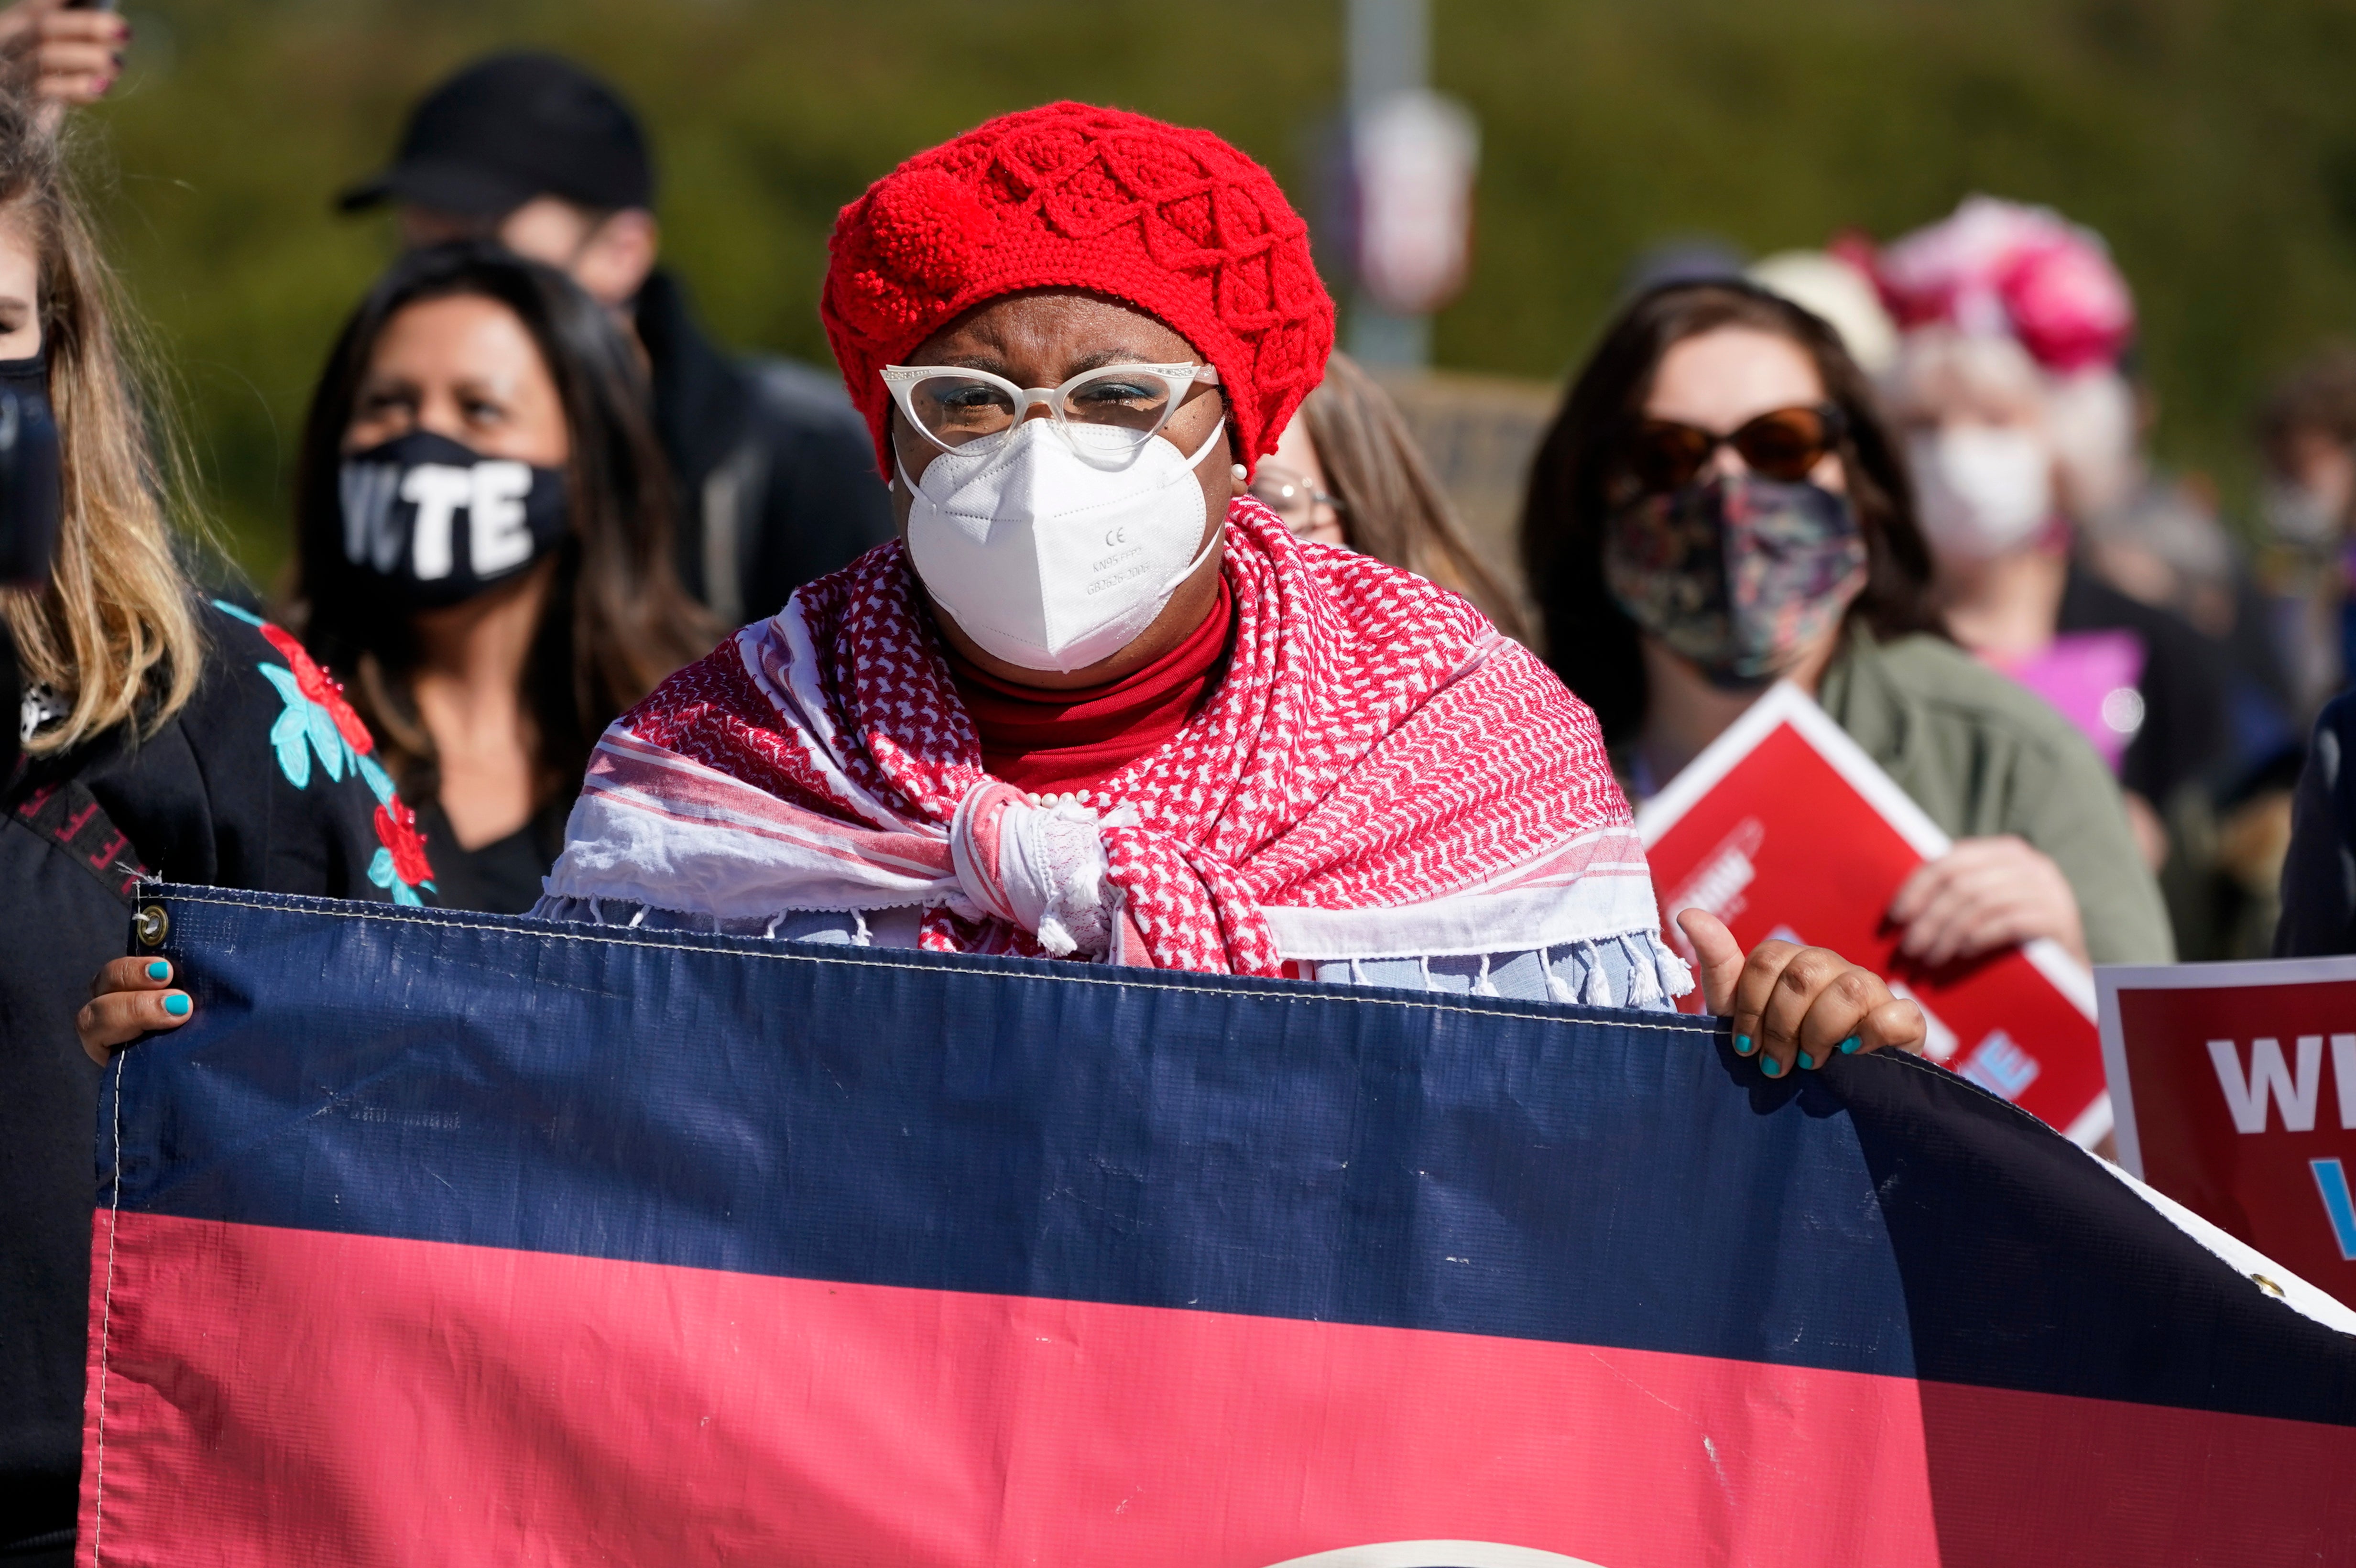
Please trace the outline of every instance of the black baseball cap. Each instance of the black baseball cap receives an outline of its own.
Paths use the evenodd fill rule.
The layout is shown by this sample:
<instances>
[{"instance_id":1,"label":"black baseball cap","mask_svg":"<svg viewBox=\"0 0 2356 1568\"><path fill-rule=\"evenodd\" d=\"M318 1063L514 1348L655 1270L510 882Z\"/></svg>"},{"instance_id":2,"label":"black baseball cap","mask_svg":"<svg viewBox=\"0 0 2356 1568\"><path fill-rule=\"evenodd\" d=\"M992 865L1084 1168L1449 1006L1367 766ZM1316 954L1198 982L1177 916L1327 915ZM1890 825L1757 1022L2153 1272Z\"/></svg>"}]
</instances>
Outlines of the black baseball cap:
<instances>
[{"instance_id":1,"label":"black baseball cap","mask_svg":"<svg viewBox=\"0 0 2356 1568\"><path fill-rule=\"evenodd\" d=\"M601 211L651 206L654 176L643 131L636 116L614 89L579 66L550 53L515 52L487 57L451 76L420 102L411 116L391 166L340 193L336 205L348 213L393 199L470 218L498 219L536 197L555 196Z\"/></svg>"}]
</instances>

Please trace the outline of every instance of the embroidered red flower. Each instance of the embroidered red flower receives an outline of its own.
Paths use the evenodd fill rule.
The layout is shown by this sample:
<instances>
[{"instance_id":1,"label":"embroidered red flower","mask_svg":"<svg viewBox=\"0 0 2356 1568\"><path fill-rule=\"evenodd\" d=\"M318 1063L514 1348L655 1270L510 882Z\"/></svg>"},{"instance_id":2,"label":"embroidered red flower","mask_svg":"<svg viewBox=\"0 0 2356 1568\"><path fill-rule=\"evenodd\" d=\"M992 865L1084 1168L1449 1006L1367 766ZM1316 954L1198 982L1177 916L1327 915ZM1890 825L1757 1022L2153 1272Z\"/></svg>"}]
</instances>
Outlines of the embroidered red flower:
<instances>
[{"instance_id":1,"label":"embroidered red flower","mask_svg":"<svg viewBox=\"0 0 2356 1568\"><path fill-rule=\"evenodd\" d=\"M286 661L303 695L327 710L343 739L360 755L373 752L373 740L366 725L346 699L341 685L318 667L294 635L273 624L263 623L259 627L262 635Z\"/></svg>"},{"instance_id":2,"label":"embroidered red flower","mask_svg":"<svg viewBox=\"0 0 2356 1568\"><path fill-rule=\"evenodd\" d=\"M434 875L427 857L423 837L417 830L414 811L397 798L379 805L374 815L375 830L380 841L391 854L394 871L402 881L413 887L432 880Z\"/></svg>"}]
</instances>

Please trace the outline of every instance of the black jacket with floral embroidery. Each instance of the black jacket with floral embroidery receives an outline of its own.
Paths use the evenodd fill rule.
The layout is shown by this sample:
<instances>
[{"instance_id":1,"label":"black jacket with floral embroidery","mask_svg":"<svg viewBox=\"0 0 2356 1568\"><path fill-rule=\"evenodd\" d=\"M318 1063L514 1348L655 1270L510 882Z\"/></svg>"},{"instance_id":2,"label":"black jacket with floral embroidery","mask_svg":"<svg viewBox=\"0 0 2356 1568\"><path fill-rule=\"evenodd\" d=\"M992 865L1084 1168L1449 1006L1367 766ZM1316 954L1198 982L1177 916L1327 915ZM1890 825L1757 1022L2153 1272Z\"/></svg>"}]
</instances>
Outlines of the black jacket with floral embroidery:
<instances>
[{"instance_id":1,"label":"black jacket with floral embroidery","mask_svg":"<svg viewBox=\"0 0 2356 1568\"><path fill-rule=\"evenodd\" d=\"M138 876L249 890L416 902L432 897L430 874L409 813L396 802L365 728L288 634L218 603L202 612L208 663L189 705L144 741L120 727L61 754L27 759L0 798L0 1560L25 1550L70 1557L78 1488L98 1070L81 1054L72 1019L101 965L125 953Z\"/></svg>"}]
</instances>

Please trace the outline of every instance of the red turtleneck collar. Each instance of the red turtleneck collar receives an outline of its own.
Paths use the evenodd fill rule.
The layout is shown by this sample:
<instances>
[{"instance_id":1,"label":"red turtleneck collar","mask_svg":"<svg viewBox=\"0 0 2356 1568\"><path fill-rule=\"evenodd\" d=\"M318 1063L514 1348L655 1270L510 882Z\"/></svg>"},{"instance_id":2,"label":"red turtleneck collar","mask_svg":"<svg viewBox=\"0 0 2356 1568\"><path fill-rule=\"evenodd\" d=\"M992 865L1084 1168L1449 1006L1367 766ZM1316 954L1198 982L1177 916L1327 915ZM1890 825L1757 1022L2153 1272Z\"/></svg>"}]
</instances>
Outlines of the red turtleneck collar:
<instances>
[{"instance_id":1,"label":"red turtleneck collar","mask_svg":"<svg viewBox=\"0 0 2356 1568\"><path fill-rule=\"evenodd\" d=\"M1234 620L1233 600L1222 577L1215 607L1187 639L1157 660L1115 681L1089 688L1054 691L1017 685L980 670L942 640L940 645L959 694L980 733L985 768L993 775L1029 793L1066 792L1089 788L1173 738L1222 675Z\"/></svg>"}]
</instances>

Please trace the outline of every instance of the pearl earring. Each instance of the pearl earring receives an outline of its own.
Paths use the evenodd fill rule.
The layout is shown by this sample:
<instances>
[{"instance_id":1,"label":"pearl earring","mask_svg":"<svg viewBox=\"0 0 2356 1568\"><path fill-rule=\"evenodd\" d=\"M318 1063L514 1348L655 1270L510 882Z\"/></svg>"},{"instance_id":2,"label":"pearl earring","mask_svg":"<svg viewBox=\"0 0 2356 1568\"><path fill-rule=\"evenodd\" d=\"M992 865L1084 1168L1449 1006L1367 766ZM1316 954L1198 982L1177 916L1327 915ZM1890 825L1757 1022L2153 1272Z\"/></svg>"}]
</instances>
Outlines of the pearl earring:
<instances>
[{"instance_id":1,"label":"pearl earring","mask_svg":"<svg viewBox=\"0 0 2356 1568\"><path fill-rule=\"evenodd\" d=\"M1231 465L1231 469L1234 479L1238 482L1244 482L1248 478L1248 471L1242 464L1238 463Z\"/></svg>"}]
</instances>

